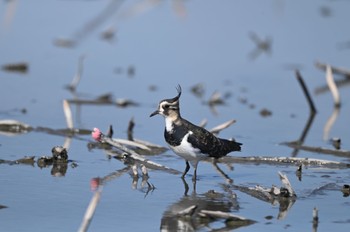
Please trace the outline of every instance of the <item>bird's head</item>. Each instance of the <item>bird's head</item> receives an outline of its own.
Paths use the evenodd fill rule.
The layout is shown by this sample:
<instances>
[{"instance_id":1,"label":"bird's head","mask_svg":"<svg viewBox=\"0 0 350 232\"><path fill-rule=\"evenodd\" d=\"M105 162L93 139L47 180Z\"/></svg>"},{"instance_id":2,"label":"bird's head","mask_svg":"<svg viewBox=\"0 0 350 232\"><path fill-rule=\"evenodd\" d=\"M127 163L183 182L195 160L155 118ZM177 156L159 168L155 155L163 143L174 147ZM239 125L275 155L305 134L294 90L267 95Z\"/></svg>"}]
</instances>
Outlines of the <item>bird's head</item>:
<instances>
[{"instance_id":1,"label":"bird's head","mask_svg":"<svg viewBox=\"0 0 350 232\"><path fill-rule=\"evenodd\" d=\"M158 109L151 114L150 117L157 115L157 114L162 115L165 117L171 117L178 118L180 115L179 103L179 99L181 95L182 90L180 85L178 85L176 89L177 89L178 94L176 97L169 99L165 99L159 102Z\"/></svg>"}]
</instances>

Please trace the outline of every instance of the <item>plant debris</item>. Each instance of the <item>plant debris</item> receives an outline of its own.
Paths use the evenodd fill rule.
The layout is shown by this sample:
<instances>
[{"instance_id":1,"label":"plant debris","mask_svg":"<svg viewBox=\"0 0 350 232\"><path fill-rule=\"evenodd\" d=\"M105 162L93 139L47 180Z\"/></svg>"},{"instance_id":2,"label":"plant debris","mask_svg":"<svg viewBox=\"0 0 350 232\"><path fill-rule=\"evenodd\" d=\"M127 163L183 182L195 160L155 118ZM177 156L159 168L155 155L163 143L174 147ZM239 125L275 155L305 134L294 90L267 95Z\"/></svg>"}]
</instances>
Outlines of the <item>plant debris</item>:
<instances>
[{"instance_id":1,"label":"plant debris","mask_svg":"<svg viewBox=\"0 0 350 232\"><path fill-rule=\"evenodd\" d=\"M15 63L3 65L2 68L4 70L9 72L26 73L27 73L29 69L29 65L25 62L18 62L20 63Z\"/></svg>"}]
</instances>

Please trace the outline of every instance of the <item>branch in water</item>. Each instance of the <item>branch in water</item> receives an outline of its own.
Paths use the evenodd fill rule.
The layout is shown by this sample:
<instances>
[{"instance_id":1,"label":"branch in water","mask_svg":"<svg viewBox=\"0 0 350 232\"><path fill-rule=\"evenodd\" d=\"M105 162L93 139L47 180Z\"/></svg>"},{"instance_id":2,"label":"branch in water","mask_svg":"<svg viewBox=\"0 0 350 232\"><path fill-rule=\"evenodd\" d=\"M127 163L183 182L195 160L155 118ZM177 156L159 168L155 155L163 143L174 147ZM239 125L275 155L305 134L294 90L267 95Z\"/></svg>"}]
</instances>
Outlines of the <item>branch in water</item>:
<instances>
[{"instance_id":1,"label":"branch in water","mask_svg":"<svg viewBox=\"0 0 350 232\"><path fill-rule=\"evenodd\" d=\"M153 169L166 171L172 174L178 174L182 173L176 170L146 159L133 150L125 146L121 143L120 144L121 139L117 140L110 138L106 137L98 128L94 128L93 132L92 133L92 137L97 141L102 143L106 143L114 147L127 153L128 158L130 158L144 165L149 168ZM129 141L127 142L131 142L133 141Z\"/></svg>"}]
</instances>

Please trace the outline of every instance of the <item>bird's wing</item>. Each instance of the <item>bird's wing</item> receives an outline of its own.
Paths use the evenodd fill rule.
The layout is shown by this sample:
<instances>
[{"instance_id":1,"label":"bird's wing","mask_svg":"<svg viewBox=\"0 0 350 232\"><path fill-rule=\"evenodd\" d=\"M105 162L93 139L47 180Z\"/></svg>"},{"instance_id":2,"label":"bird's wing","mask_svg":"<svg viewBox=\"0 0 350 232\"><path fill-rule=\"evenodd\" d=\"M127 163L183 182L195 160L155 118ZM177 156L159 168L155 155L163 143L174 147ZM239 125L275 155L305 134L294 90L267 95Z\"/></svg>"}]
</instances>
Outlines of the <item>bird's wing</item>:
<instances>
[{"instance_id":1,"label":"bird's wing","mask_svg":"<svg viewBox=\"0 0 350 232\"><path fill-rule=\"evenodd\" d=\"M187 121L184 122L184 123L188 129L192 132L188 137L188 142L190 142L194 147L199 149L202 153L207 154L210 156L218 157L222 156L218 149L221 145L220 139L205 129L201 127L199 127Z\"/></svg>"}]
</instances>

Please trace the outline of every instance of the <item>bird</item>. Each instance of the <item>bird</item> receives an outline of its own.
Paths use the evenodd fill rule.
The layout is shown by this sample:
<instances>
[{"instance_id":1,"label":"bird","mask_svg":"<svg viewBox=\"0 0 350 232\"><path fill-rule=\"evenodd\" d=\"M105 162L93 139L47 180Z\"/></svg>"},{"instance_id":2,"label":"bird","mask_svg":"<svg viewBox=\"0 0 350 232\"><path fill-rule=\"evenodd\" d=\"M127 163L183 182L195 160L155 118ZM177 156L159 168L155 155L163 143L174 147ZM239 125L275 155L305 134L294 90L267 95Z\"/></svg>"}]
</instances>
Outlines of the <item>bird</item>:
<instances>
[{"instance_id":1,"label":"bird","mask_svg":"<svg viewBox=\"0 0 350 232\"><path fill-rule=\"evenodd\" d=\"M241 147L242 143L217 137L215 135L204 128L196 125L181 117L180 110L180 98L182 91L181 87L179 84L176 89L178 93L176 97L162 100L159 103L157 110L150 114L150 118L156 115L162 115L165 119L165 123L164 136L165 140L174 153L183 158L186 162L186 167L181 177L183 180L190 169L190 162L194 169L194 174L192 178L195 182L197 178L197 170L198 162L209 157L219 158L225 156L229 153L235 151L241 151Z\"/></svg>"}]
</instances>

